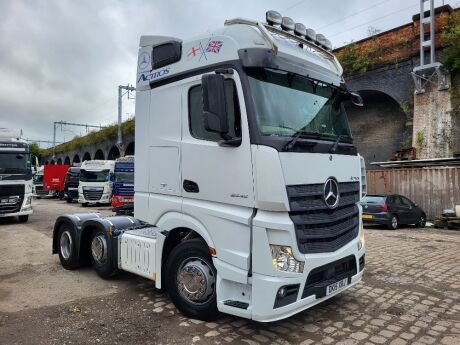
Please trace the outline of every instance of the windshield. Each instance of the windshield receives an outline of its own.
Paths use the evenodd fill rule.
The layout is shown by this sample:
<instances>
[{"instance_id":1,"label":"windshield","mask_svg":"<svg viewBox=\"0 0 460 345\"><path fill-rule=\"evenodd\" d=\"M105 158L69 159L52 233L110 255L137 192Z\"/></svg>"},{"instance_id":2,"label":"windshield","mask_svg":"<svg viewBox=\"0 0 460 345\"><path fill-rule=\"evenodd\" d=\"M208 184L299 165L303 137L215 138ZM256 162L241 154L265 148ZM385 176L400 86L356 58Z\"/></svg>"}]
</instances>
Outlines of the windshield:
<instances>
[{"instance_id":1,"label":"windshield","mask_svg":"<svg viewBox=\"0 0 460 345\"><path fill-rule=\"evenodd\" d=\"M256 68L248 70L249 81L252 95L256 108L258 128L262 136L292 136L300 132L308 138L308 135L327 140L334 140L340 135L342 141L352 143L351 135L346 114L342 102L344 94L335 87L294 74L277 70Z\"/></svg>"},{"instance_id":2,"label":"windshield","mask_svg":"<svg viewBox=\"0 0 460 345\"><path fill-rule=\"evenodd\" d=\"M85 182L104 182L109 181L110 174L110 170L95 171L91 171L81 170L80 173L80 181Z\"/></svg>"},{"instance_id":3,"label":"windshield","mask_svg":"<svg viewBox=\"0 0 460 345\"><path fill-rule=\"evenodd\" d=\"M31 173L31 169L30 165L29 156L28 154L18 153L0 153L0 175L23 175Z\"/></svg>"},{"instance_id":4,"label":"windshield","mask_svg":"<svg viewBox=\"0 0 460 345\"><path fill-rule=\"evenodd\" d=\"M128 183L134 183L134 172L115 172L115 182Z\"/></svg>"}]
</instances>

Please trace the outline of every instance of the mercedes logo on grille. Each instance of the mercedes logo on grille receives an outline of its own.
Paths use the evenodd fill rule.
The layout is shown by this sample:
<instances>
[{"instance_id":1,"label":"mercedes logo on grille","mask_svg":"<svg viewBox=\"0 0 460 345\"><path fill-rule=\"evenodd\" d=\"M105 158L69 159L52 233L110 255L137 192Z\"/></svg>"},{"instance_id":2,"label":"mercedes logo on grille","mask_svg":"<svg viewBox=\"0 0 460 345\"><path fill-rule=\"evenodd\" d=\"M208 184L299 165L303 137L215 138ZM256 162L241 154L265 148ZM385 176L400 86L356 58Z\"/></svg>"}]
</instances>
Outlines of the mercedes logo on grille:
<instances>
[{"instance_id":1,"label":"mercedes logo on grille","mask_svg":"<svg viewBox=\"0 0 460 345\"><path fill-rule=\"evenodd\" d=\"M338 184L335 179L331 178L330 178L325 182L324 187L324 191L323 195L325 204L331 209L333 209L337 207L339 202L340 195L339 191Z\"/></svg>"}]
</instances>

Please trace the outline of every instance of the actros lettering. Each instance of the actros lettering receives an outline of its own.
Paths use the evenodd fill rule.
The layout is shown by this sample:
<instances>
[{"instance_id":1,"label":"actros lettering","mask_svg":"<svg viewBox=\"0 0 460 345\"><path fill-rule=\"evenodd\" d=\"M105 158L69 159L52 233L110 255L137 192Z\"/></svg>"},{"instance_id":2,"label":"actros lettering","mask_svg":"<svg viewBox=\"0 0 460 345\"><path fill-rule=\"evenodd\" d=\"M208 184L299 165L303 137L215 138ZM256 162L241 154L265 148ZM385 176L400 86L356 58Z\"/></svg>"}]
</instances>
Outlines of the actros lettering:
<instances>
[{"instance_id":1,"label":"actros lettering","mask_svg":"<svg viewBox=\"0 0 460 345\"><path fill-rule=\"evenodd\" d=\"M166 75L169 74L170 70L169 67L162 70L149 73L142 73L139 77L138 82L141 82L150 81Z\"/></svg>"}]
</instances>

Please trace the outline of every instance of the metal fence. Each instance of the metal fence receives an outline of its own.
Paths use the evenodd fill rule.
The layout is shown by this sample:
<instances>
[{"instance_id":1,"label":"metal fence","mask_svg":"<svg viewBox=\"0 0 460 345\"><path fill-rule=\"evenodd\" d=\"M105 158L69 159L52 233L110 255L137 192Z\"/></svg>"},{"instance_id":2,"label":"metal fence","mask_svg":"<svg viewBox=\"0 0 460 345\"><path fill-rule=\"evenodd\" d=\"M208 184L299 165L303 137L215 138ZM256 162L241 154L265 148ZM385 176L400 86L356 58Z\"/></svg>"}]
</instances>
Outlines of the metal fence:
<instances>
[{"instance_id":1,"label":"metal fence","mask_svg":"<svg viewBox=\"0 0 460 345\"><path fill-rule=\"evenodd\" d=\"M428 219L432 219L436 216L441 214L442 210L448 208L455 208L455 205L460 205L460 167L431 167L428 168L388 169L384 170L371 170L367 172L367 182L368 194L398 194L406 196L412 200L425 210Z\"/></svg>"}]
</instances>

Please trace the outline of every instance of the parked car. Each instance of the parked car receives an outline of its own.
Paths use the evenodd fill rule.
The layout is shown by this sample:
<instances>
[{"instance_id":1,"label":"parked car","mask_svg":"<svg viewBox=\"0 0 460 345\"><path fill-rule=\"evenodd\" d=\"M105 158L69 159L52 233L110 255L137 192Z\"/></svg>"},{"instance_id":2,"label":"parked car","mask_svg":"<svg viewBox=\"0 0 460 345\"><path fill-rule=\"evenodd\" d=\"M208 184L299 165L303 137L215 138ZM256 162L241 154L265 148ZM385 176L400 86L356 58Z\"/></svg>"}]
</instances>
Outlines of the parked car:
<instances>
[{"instance_id":1,"label":"parked car","mask_svg":"<svg viewBox=\"0 0 460 345\"><path fill-rule=\"evenodd\" d=\"M424 227L426 223L426 215L424 211L411 200L401 195L367 195L362 199L361 204L363 208L363 213L362 217L364 224L371 225L386 225L390 229L396 230L399 225L415 224L419 227Z\"/></svg>"}]
</instances>

